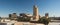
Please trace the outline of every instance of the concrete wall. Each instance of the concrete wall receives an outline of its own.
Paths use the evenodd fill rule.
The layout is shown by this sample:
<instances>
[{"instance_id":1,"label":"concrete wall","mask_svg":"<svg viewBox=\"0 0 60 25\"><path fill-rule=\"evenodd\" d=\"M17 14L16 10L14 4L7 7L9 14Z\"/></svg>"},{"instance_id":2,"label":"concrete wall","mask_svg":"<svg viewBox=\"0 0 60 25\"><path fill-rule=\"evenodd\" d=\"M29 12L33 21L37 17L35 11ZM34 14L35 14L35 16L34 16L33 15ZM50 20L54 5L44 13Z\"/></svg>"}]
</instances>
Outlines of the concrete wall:
<instances>
[{"instance_id":1,"label":"concrete wall","mask_svg":"<svg viewBox=\"0 0 60 25\"><path fill-rule=\"evenodd\" d=\"M13 25L45 25L43 24L39 24L35 23L23 22L17 22Z\"/></svg>"}]
</instances>

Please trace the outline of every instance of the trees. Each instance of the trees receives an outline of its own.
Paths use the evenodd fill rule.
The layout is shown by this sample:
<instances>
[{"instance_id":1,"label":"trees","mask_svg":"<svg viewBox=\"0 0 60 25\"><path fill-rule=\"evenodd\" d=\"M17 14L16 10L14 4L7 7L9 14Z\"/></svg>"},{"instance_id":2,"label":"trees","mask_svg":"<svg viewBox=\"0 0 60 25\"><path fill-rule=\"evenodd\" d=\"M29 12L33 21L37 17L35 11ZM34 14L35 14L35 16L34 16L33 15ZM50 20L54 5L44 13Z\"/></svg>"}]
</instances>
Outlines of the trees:
<instances>
[{"instance_id":1,"label":"trees","mask_svg":"<svg viewBox=\"0 0 60 25\"><path fill-rule=\"evenodd\" d=\"M20 21L30 21L30 17L28 17L25 13L21 13L17 20Z\"/></svg>"},{"instance_id":2,"label":"trees","mask_svg":"<svg viewBox=\"0 0 60 25\"><path fill-rule=\"evenodd\" d=\"M18 17L17 21L30 21L30 18L28 17Z\"/></svg>"},{"instance_id":3,"label":"trees","mask_svg":"<svg viewBox=\"0 0 60 25\"><path fill-rule=\"evenodd\" d=\"M39 19L39 22L44 24L47 25L49 24L50 20L51 19L43 17Z\"/></svg>"}]
</instances>

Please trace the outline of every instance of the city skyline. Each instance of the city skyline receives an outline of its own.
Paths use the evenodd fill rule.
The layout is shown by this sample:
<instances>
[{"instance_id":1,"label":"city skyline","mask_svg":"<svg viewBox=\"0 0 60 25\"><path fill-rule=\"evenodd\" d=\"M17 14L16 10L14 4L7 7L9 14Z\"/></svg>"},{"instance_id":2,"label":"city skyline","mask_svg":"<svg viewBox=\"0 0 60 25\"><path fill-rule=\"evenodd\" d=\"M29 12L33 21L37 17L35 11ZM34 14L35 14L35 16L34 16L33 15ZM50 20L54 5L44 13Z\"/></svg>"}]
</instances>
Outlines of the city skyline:
<instances>
[{"instance_id":1,"label":"city skyline","mask_svg":"<svg viewBox=\"0 0 60 25\"><path fill-rule=\"evenodd\" d=\"M33 14L33 10L34 0L0 0L0 16L3 17L8 17L9 14L13 13L17 13L18 16L19 14L20 13L24 13ZM60 9L60 0L36 0L36 4L38 7L40 16L45 16L45 13L49 13L49 16L58 16L59 18L60 14L60 11L59 13Z\"/></svg>"}]
</instances>

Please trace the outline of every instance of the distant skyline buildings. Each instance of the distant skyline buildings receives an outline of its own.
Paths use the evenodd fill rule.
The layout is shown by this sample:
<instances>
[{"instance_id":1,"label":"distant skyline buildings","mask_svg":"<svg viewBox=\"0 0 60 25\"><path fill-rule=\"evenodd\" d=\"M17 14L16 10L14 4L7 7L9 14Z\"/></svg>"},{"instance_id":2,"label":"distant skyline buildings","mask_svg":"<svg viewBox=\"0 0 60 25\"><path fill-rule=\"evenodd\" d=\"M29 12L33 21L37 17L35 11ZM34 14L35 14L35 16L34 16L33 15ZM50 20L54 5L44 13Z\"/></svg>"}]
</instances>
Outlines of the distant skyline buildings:
<instances>
[{"instance_id":1,"label":"distant skyline buildings","mask_svg":"<svg viewBox=\"0 0 60 25\"><path fill-rule=\"evenodd\" d=\"M45 13L45 17L48 18L49 17L49 13Z\"/></svg>"},{"instance_id":2,"label":"distant skyline buildings","mask_svg":"<svg viewBox=\"0 0 60 25\"><path fill-rule=\"evenodd\" d=\"M15 13L13 13L12 16L12 18L17 18L17 14Z\"/></svg>"},{"instance_id":3,"label":"distant skyline buildings","mask_svg":"<svg viewBox=\"0 0 60 25\"><path fill-rule=\"evenodd\" d=\"M9 14L9 18L13 17L12 16L12 14Z\"/></svg>"},{"instance_id":4,"label":"distant skyline buildings","mask_svg":"<svg viewBox=\"0 0 60 25\"><path fill-rule=\"evenodd\" d=\"M19 15L19 13L26 13L33 14L33 10L34 0L0 0L0 16L3 17L8 17L8 14L14 13L18 13L16 14ZM60 0L36 0L36 3L39 9L38 10L38 11L40 15L40 16L44 16L46 14L44 13L49 13L49 17L57 16L58 18L60 15Z\"/></svg>"}]
</instances>

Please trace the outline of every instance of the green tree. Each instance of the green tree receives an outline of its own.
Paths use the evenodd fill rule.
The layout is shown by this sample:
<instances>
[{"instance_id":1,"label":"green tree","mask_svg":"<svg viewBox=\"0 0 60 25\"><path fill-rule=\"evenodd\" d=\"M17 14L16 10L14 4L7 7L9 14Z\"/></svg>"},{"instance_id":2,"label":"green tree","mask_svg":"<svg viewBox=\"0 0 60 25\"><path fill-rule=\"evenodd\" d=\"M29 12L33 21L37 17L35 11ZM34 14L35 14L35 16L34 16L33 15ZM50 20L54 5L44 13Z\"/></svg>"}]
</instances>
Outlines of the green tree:
<instances>
[{"instance_id":1,"label":"green tree","mask_svg":"<svg viewBox=\"0 0 60 25\"><path fill-rule=\"evenodd\" d=\"M49 24L50 20L51 19L43 17L39 19L39 22L44 24L47 25Z\"/></svg>"},{"instance_id":2,"label":"green tree","mask_svg":"<svg viewBox=\"0 0 60 25\"><path fill-rule=\"evenodd\" d=\"M30 21L30 18L28 17L24 18L26 17L18 17L17 21Z\"/></svg>"}]
</instances>

